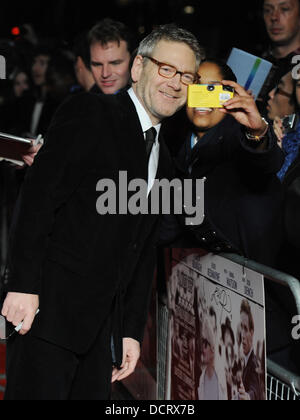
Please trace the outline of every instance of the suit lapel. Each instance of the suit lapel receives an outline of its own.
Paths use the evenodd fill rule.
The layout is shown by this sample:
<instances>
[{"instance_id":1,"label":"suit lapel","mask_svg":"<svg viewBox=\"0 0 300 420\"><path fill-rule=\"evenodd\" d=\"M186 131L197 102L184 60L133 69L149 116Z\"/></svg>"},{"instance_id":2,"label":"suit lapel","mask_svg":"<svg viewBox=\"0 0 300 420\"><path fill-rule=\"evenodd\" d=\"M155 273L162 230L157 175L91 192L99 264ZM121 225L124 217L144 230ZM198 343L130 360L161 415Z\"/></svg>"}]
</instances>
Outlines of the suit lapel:
<instances>
[{"instance_id":1,"label":"suit lapel","mask_svg":"<svg viewBox=\"0 0 300 420\"><path fill-rule=\"evenodd\" d=\"M118 111L113 117L115 124L114 129L118 138L120 171L127 171L128 175L128 179L142 179L147 181L148 177L148 164L147 160L144 135L142 129L135 107L127 92L113 97L117 105Z\"/></svg>"},{"instance_id":2,"label":"suit lapel","mask_svg":"<svg viewBox=\"0 0 300 420\"><path fill-rule=\"evenodd\" d=\"M169 179L173 177L173 163L168 149L165 143L164 139L162 135L160 135L160 150L159 163L157 172L156 179L165 179L163 178Z\"/></svg>"}]
</instances>

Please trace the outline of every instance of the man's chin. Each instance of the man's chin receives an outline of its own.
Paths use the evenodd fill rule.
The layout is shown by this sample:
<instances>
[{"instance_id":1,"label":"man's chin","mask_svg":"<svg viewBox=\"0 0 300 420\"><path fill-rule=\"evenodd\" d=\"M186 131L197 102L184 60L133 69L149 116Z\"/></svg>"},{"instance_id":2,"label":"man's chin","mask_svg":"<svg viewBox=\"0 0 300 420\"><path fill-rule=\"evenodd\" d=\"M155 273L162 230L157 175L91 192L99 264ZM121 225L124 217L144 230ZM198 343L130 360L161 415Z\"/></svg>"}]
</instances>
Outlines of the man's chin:
<instances>
[{"instance_id":1,"label":"man's chin","mask_svg":"<svg viewBox=\"0 0 300 420\"><path fill-rule=\"evenodd\" d=\"M274 47L285 47L290 45L291 41L291 39L290 38L282 37L274 37L274 35L270 35L271 40Z\"/></svg>"}]
</instances>

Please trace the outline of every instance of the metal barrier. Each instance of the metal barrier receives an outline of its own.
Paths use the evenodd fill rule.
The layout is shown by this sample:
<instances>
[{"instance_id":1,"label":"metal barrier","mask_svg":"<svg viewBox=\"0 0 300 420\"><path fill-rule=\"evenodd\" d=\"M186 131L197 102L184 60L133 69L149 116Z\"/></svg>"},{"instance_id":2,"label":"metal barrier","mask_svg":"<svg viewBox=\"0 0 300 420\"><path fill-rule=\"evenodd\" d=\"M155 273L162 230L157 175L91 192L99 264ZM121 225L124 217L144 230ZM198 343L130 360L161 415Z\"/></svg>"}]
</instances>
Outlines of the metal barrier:
<instances>
[{"instance_id":1,"label":"metal barrier","mask_svg":"<svg viewBox=\"0 0 300 420\"><path fill-rule=\"evenodd\" d=\"M267 364L268 375L267 376L267 400L300 400L300 377L296 376L268 359ZM288 288L292 294L294 299L298 314L300 315L300 282L291 276L244 258L238 255L232 254L220 254L220 256L242 266L265 276L266 279ZM166 371L168 340L168 319L167 296L160 296L158 303L158 361L159 371L158 396L159 400L165 400L166 378Z\"/></svg>"},{"instance_id":2,"label":"metal barrier","mask_svg":"<svg viewBox=\"0 0 300 420\"><path fill-rule=\"evenodd\" d=\"M280 367L280 366L269 360L268 361L268 367L267 390L267 397L269 401L278 400L284 401L289 400L300 401L300 392L299 394L300 386L300 378Z\"/></svg>"}]
</instances>

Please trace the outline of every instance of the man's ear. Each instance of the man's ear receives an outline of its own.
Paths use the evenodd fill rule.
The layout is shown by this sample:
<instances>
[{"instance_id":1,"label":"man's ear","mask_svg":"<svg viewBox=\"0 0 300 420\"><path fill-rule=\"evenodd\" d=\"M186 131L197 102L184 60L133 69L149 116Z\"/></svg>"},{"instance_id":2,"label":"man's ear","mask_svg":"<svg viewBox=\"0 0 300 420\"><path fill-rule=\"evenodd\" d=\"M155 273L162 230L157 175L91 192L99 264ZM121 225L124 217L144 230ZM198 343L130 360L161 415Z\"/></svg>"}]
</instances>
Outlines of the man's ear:
<instances>
[{"instance_id":1,"label":"man's ear","mask_svg":"<svg viewBox=\"0 0 300 420\"><path fill-rule=\"evenodd\" d=\"M135 83L139 81L143 70L144 65L143 61L143 57L141 55L137 55L133 63L131 71L131 74L133 82Z\"/></svg>"}]
</instances>

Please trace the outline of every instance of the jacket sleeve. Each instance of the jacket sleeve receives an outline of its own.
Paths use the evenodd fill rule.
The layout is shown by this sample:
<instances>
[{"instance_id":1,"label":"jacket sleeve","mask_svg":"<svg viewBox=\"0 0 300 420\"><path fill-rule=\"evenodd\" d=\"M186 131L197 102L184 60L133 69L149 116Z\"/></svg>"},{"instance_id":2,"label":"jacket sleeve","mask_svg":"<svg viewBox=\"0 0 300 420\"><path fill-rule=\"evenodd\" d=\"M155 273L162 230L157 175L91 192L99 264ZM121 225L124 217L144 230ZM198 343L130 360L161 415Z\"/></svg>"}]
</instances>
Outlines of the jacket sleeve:
<instances>
[{"instance_id":1,"label":"jacket sleeve","mask_svg":"<svg viewBox=\"0 0 300 420\"><path fill-rule=\"evenodd\" d=\"M124 302L124 311L123 334L123 338L131 338L141 343L142 343L149 312L150 301L154 284L154 278L157 259L156 248L153 241L148 241L143 250L133 277L127 289Z\"/></svg>"},{"instance_id":2,"label":"jacket sleeve","mask_svg":"<svg viewBox=\"0 0 300 420\"><path fill-rule=\"evenodd\" d=\"M240 154L241 164L248 168L250 167L256 170L261 175L269 175L276 174L281 168L284 162L284 153L278 145L277 140L273 127L270 126L267 135L267 146L265 150L261 151L257 149L257 143L246 138L244 130L241 127L240 136L240 141L241 149Z\"/></svg>"},{"instance_id":3,"label":"jacket sleeve","mask_svg":"<svg viewBox=\"0 0 300 420\"><path fill-rule=\"evenodd\" d=\"M56 114L47 135L45 145L38 154L33 165L28 171L16 206L12 225L7 267L6 286L6 291L23 293L40 294L40 274L47 246L47 239L53 228L55 220L55 214L76 188L79 184L89 164L93 144L86 139L86 131L90 124L88 108L84 103L91 103L86 97L79 97L64 104Z\"/></svg>"}]
</instances>

